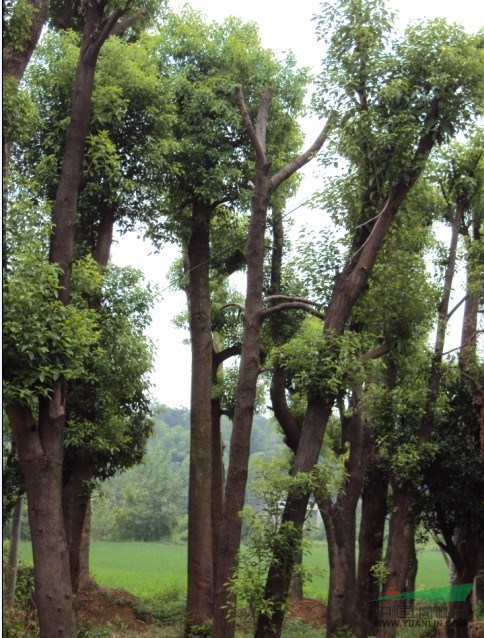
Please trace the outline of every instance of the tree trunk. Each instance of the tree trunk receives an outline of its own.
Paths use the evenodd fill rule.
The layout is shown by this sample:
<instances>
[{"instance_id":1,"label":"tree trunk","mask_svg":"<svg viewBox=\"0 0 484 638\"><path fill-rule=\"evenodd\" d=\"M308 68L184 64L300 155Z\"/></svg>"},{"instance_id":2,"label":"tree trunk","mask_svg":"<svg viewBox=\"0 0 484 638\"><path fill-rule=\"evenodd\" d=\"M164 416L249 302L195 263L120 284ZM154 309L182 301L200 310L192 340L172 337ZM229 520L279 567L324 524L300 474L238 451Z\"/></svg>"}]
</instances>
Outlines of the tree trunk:
<instances>
[{"instance_id":1,"label":"tree trunk","mask_svg":"<svg viewBox=\"0 0 484 638\"><path fill-rule=\"evenodd\" d=\"M243 508L247 481L251 431L256 397L256 390L260 369L261 314L263 295L264 240L267 210L269 199L268 179L270 163L266 162L257 166L256 183L252 197L252 205L247 248L247 289L244 316L242 344L233 426L227 475L221 540L216 581L216 590L213 633L214 638L234 638L235 624L227 619L225 606L236 605L235 595L229 596L225 586L234 574L241 536L242 520L239 515Z\"/></svg>"},{"instance_id":2,"label":"tree trunk","mask_svg":"<svg viewBox=\"0 0 484 638\"><path fill-rule=\"evenodd\" d=\"M213 616L213 567L212 544L212 404L211 400L212 382L213 347L211 328L211 308L209 270L210 266L210 208L199 205L194 205L187 255L189 263L189 308L192 363L191 392L191 415L189 496L187 610L187 633L194 626L201 626Z\"/></svg>"},{"instance_id":3,"label":"tree trunk","mask_svg":"<svg viewBox=\"0 0 484 638\"><path fill-rule=\"evenodd\" d=\"M291 602L297 602L303 600L304 596L304 589L303 576L301 571L303 562L303 553L300 549L295 556L294 567L294 572L292 576L290 585L289 596Z\"/></svg>"},{"instance_id":4,"label":"tree trunk","mask_svg":"<svg viewBox=\"0 0 484 638\"><path fill-rule=\"evenodd\" d=\"M217 561L219 553L220 539L222 532L222 523L224 500L225 474L223 456L223 443L221 435L221 426L222 410L219 398L212 398L211 405L212 435L212 464L211 497L212 514L211 518L212 524L212 548L213 574L215 578L217 571ZM217 381L217 375L222 364L218 365L215 356L219 349L215 337L213 343L212 372L212 383L214 386Z\"/></svg>"},{"instance_id":5,"label":"tree trunk","mask_svg":"<svg viewBox=\"0 0 484 638\"><path fill-rule=\"evenodd\" d=\"M385 563L388 573L383 592L383 596L405 592L412 553L416 526L411 514L411 510L413 499L413 493L406 485L400 486L393 483L392 488L393 496L387 550ZM381 620L399 621L399 610L403 602L395 600L386 600L382 605L383 613L379 615ZM397 626L385 626L381 624L377 632L378 638L394 638L397 631Z\"/></svg>"},{"instance_id":6,"label":"tree trunk","mask_svg":"<svg viewBox=\"0 0 484 638\"><path fill-rule=\"evenodd\" d=\"M12 520L12 527L10 537L10 542L7 571L7 583L5 597L5 601L7 605L12 607L14 604L15 591L17 578L18 560L18 555L21 530L21 519L23 500L22 495L18 500L14 508Z\"/></svg>"},{"instance_id":7,"label":"tree trunk","mask_svg":"<svg viewBox=\"0 0 484 638\"><path fill-rule=\"evenodd\" d=\"M358 397L355 392L353 399L353 416L349 418L342 414L342 425L343 443L350 442L350 455L346 465L347 478L334 504L328 496L316 495L325 526L328 543L330 574L327 617L327 637L332 636L344 627L350 628L356 634L357 620L356 560L355 555L356 533L356 508L362 489L366 466L368 439L368 429L358 405Z\"/></svg>"},{"instance_id":8,"label":"tree trunk","mask_svg":"<svg viewBox=\"0 0 484 638\"><path fill-rule=\"evenodd\" d=\"M77 594L80 588L81 554L83 531L86 513L90 502L91 491L90 482L94 473L94 464L89 449L84 448L76 452L70 464L68 478L62 490L62 502L65 530L69 553L69 557L72 587L74 593Z\"/></svg>"},{"instance_id":9,"label":"tree trunk","mask_svg":"<svg viewBox=\"0 0 484 638\"><path fill-rule=\"evenodd\" d=\"M362 510L359 537L359 550L357 580L357 611L359 616L357 634L359 638L363 638L369 635L374 635L378 618L376 601L381 595L380 585L374 577L371 571L372 567L382 560L385 523L387 511L388 475L379 466L374 456L370 454L370 466L367 471L362 497Z\"/></svg>"},{"instance_id":10,"label":"tree trunk","mask_svg":"<svg viewBox=\"0 0 484 638\"><path fill-rule=\"evenodd\" d=\"M16 403L7 407L7 412L19 455L27 496L35 575L35 599L40 625L40 634L42 638L57 636L76 638L75 600L71 585L68 551L63 522L61 495L63 450L63 434L65 418L65 399L60 382L56 384L51 401L45 400L41 403L38 427L29 409Z\"/></svg>"},{"instance_id":11,"label":"tree trunk","mask_svg":"<svg viewBox=\"0 0 484 638\"><path fill-rule=\"evenodd\" d=\"M452 539L446 539L446 543L451 549L451 556L453 571L452 585L463 585L473 583L478 571L479 563L479 537L470 526L459 526ZM469 621L473 619L472 598L472 592L464 602L453 602L449 603L448 618L446 629L446 638L467 638Z\"/></svg>"},{"instance_id":12,"label":"tree trunk","mask_svg":"<svg viewBox=\"0 0 484 638\"><path fill-rule=\"evenodd\" d=\"M79 591L88 591L96 588L96 585L90 574L90 548L91 526L91 498L89 500L85 514L81 538L79 562Z\"/></svg>"},{"instance_id":13,"label":"tree trunk","mask_svg":"<svg viewBox=\"0 0 484 638\"><path fill-rule=\"evenodd\" d=\"M36 424L30 409L20 404L11 404L7 409L18 451L27 494L34 562L36 591L35 596L42 638L57 636L73 638L76 634L75 608L70 575L69 558L62 513L62 471L66 400L66 383L62 378L54 385L50 399L40 399L39 420ZM70 118L53 212L54 233L51 238L49 261L61 266L59 300L66 306L69 302L70 276L74 251L74 243L78 196L82 174L85 144L89 129L92 92L97 58L101 47L122 13L119 9L103 22L104 5L93 2L87 6L83 36L77 68L71 107Z\"/></svg>"},{"instance_id":14,"label":"tree trunk","mask_svg":"<svg viewBox=\"0 0 484 638\"><path fill-rule=\"evenodd\" d=\"M393 494L394 508L390 521L390 530L385 564L389 574L385 587L385 592L395 587L399 592L403 592L406 585L415 529L412 511L414 485L408 481L403 481L400 485L393 484ZM441 377L441 368L449 310L449 304L455 268L458 240L463 213L463 206L459 203L452 223L452 227L448 260L445 273L442 297L438 311L438 320L435 344L427 386L427 393L424 412L418 433L420 446L429 442L432 433L434 421L434 412L440 387ZM377 636L381 638L395 638L398 627L381 626ZM398 618L397 611L397 602L390 602L388 606L391 612L392 618Z\"/></svg>"}]
</instances>

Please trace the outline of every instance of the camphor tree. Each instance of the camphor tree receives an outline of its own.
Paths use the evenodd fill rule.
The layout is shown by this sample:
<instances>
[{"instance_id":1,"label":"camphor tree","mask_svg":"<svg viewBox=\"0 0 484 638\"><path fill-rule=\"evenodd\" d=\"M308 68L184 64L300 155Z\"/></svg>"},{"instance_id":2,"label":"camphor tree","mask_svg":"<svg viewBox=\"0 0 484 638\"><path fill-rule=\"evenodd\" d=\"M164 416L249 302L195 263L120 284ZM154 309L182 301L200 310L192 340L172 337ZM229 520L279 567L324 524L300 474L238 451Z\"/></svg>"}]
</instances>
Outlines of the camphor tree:
<instances>
[{"instance_id":1,"label":"camphor tree","mask_svg":"<svg viewBox=\"0 0 484 638\"><path fill-rule=\"evenodd\" d=\"M212 388L213 370L235 351L225 349L214 355L219 345L213 342L211 294L217 294L210 282L211 247L215 243L224 248L221 235L233 235L233 228L244 224L233 221L248 203L252 173L252 151L245 135L234 93L237 83L246 87L253 103L268 84L274 84L279 90L272 144L277 151L274 156L281 157L297 143L298 133L294 117L302 107L306 72L296 68L291 57L279 64L271 52L262 49L255 26L231 18L222 24L205 24L199 14L188 10L178 16L169 16L159 35L158 58L161 72L170 78L174 89L177 120L173 131L180 144L169 155L170 169L167 179L164 202L156 219L150 218L150 235L156 239L170 236L182 245L183 251L192 355L190 484L189 489L188 568L188 594L187 607L188 625L202 626L213 615L214 562L212 526L206 523L212 518L212 494L221 495L221 448L217 420L212 421ZM229 249L236 262L226 269L228 274L244 260L239 247ZM221 260L219 254L215 259L212 274Z\"/></svg>"},{"instance_id":2,"label":"camphor tree","mask_svg":"<svg viewBox=\"0 0 484 638\"><path fill-rule=\"evenodd\" d=\"M123 228L130 227L146 208L152 208L160 189L164 170L163 153L169 143L170 107L170 90L161 86L159 74L150 53L149 38L141 37L130 43L118 38L109 39L101 53L95 77L92 110L77 213L76 256L90 254L103 270L107 267L115 222ZM64 136L79 50L79 36L74 32L52 32L44 38L27 73L27 90L38 116L38 126L27 147L18 143L13 157L35 184L37 198L54 198L61 165ZM105 381L94 373L79 386L71 384L70 390L78 399L82 394L82 420L92 423L86 431L85 445L70 445L64 469L64 512L74 592L78 588L79 551L84 514L89 503L89 490L82 486L94 475L99 476L104 464L116 468L114 456L109 463L97 453L93 459L96 435L92 428L100 430L99 441L106 440L107 416L99 406L99 400L105 407L107 387L101 387ZM124 312L133 317L131 349L137 348L136 339L142 339L142 322L138 321L143 312L147 313L150 303L135 274L121 273L116 277L111 269L102 290L90 296L90 308L100 309L105 331L110 307L114 315ZM147 353L130 356L125 351L126 366L131 361L131 370L125 369L125 379L131 382L114 386L112 406L118 405L129 421L138 412L146 414L148 407L142 391L136 398L133 386L138 372L141 379L149 366ZM133 444L133 463L138 459L147 430L140 419L139 444ZM126 299L124 310L119 300L112 306L116 280ZM137 436L134 430L122 445L129 451L129 439ZM118 449L119 466L129 462ZM127 326L118 326L119 334L128 335ZM120 414L119 426L121 435L124 425ZM114 428L116 421L111 415L108 420ZM107 377L116 378L113 370Z\"/></svg>"},{"instance_id":3,"label":"camphor tree","mask_svg":"<svg viewBox=\"0 0 484 638\"><path fill-rule=\"evenodd\" d=\"M26 342L14 335L15 321L7 324L6 342L10 350L6 364L12 367L10 392L6 399L6 409L18 452L29 504L29 520L32 532L37 606L42 636L49 636L61 633L68 638L76 635L76 621L61 503L62 467L67 388L66 380L84 374L83 364L91 344L95 343L95 315L86 307L76 321L76 305L71 306L71 274L74 257L74 244L78 201L86 141L89 131L92 91L97 60L102 46L115 29L119 29L120 20L134 5L109 6L102 3L93 2L79 7L74 22L81 24L82 36L59 175L52 210L52 230L48 260L40 263L40 274L27 259L14 271L7 272L6 283L12 306L38 302L43 311L41 319L50 318L51 326L45 329L37 312L21 314L42 337L35 362L26 354L22 360L27 367L19 373L18 366L22 346L27 350ZM30 296L23 294L21 280L26 277L31 283ZM37 327L31 320L37 317Z\"/></svg>"},{"instance_id":4,"label":"camphor tree","mask_svg":"<svg viewBox=\"0 0 484 638\"><path fill-rule=\"evenodd\" d=\"M347 260L343 269L336 277L323 328L324 348L319 355L336 365L342 345L342 336L355 304L364 292L381 245L402 204L419 177L432 148L460 127L471 112L479 85L476 38L469 37L459 27L447 25L442 21L410 27L388 52L384 48L391 25L381 2L361 3L353 0L326 7L326 17L332 20L325 78L321 78L321 101L326 97L327 101L321 108L334 107L334 101L344 115L336 132L337 151L349 164L349 181L352 187L346 189L349 231ZM326 424L337 394L329 382L335 378L332 373L331 379L319 378L307 390L307 408L292 472L309 472L317 462ZM260 615L256 636L279 636L291 570L290 562L283 567L274 562L269 572L266 593L267 597L281 604L280 611L271 617ZM309 496L289 493L283 519L301 529ZM328 22L321 18L320 33L327 32ZM336 95L331 103L330 90Z\"/></svg>"}]
</instances>

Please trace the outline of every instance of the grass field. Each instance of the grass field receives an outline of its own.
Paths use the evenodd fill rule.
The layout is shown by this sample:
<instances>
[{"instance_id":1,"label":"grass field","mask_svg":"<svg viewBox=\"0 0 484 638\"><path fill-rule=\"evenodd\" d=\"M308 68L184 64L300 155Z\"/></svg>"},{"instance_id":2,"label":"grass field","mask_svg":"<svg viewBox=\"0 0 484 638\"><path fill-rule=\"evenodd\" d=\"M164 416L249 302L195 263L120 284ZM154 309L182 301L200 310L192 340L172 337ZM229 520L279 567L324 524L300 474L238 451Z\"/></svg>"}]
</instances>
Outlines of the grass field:
<instances>
[{"instance_id":1,"label":"grass field","mask_svg":"<svg viewBox=\"0 0 484 638\"><path fill-rule=\"evenodd\" d=\"M91 572L97 582L108 587L124 589L145 600L157 597L167 591L185 587L186 577L186 563L187 557L186 546L158 543L124 542L126 543L93 542L91 546ZM434 545L418 552L419 566L417 584L418 589L444 586L448 584L448 572L440 551ZM305 596L314 598L325 599L327 595L329 573L328 566L327 549L325 543L317 543L305 558L305 568L315 569L319 572L305 588ZM30 543L21 543L20 555L23 560L31 561Z\"/></svg>"}]
</instances>

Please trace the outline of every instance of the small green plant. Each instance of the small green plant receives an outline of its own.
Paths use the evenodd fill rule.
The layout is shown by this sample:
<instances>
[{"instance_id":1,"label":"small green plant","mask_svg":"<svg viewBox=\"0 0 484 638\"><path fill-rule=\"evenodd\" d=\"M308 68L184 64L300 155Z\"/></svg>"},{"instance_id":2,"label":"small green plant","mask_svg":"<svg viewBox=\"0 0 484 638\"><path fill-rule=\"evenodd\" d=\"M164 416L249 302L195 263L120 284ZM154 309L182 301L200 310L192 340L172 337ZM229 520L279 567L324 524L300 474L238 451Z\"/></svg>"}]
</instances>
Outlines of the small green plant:
<instances>
[{"instance_id":1,"label":"small green plant","mask_svg":"<svg viewBox=\"0 0 484 638\"><path fill-rule=\"evenodd\" d=\"M348 626L343 626L335 632L333 638L355 638L354 634Z\"/></svg>"},{"instance_id":2,"label":"small green plant","mask_svg":"<svg viewBox=\"0 0 484 638\"><path fill-rule=\"evenodd\" d=\"M370 571L374 581L378 584L380 591L381 591L387 579L389 574L388 570L385 565L384 561L377 561L370 569Z\"/></svg>"},{"instance_id":3,"label":"small green plant","mask_svg":"<svg viewBox=\"0 0 484 638\"><path fill-rule=\"evenodd\" d=\"M322 634L322 629L314 629L310 627L299 619L286 619L282 633L282 638L320 638Z\"/></svg>"}]
</instances>

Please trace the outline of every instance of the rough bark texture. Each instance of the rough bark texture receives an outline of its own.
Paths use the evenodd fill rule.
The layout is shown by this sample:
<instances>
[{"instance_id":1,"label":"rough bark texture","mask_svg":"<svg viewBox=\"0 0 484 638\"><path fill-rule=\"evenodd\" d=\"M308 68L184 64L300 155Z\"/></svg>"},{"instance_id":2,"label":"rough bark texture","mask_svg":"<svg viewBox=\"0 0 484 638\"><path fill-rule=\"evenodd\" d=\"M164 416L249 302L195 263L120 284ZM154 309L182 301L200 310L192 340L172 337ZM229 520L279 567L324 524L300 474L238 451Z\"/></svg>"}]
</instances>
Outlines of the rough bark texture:
<instances>
[{"instance_id":1,"label":"rough bark texture","mask_svg":"<svg viewBox=\"0 0 484 638\"><path fill-rule=\"evenodd\" d=\"M35 571L35 599L42 638L57 636L76 638L75 598L72 592L68 552L63 523L61 493L63 450L63 433L65 417L65 397L60 382L55 387L52 401L42 401L38 425L34 420L29 408L15 404L6 408L18 452L28 500L28 511Z\"/></svg>"},{"instance_id":2,"label":"rough bark texture","mask_svg":"<svg viewBox=\"0 0 484 638\"><path fill-rule=\"evenodd\" d=\"M187 249L189 265L189 317L192 359L191 396L190 475L189 479L188 570L187 611L187 632L191 626L201 626L212 617L213 605L213 568L211 519L212 513L212 406L211 397L212 375L212 350L210 284L209 276L210 258L210 208L194 204L191 226L191 234Z\"/></svg>"},{"instance_id":3,"label":"rough bark texture","mask_svg":"<svg viewBox=\"0 0 484 638\"><path fill-rule=\"evenodd\" d=\"M7 570L7 582L5 594L5 603L9 606L13 606L14 602L18 565L18 555L21 530L21 518L23 501L23 497L20 497L17 502L13 510L12 525L10 537L10 543Z\"/></svg>"}]
</instances>

